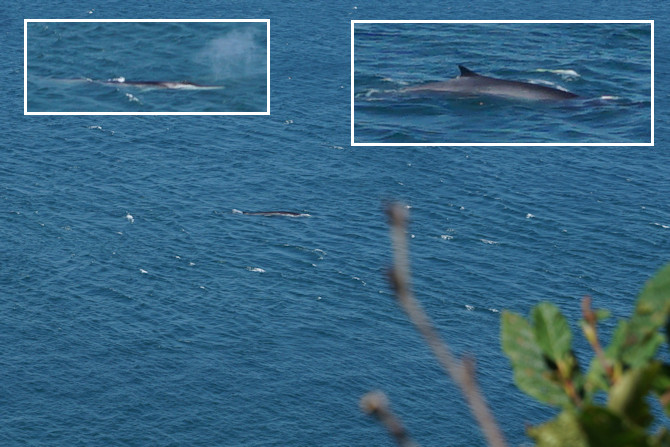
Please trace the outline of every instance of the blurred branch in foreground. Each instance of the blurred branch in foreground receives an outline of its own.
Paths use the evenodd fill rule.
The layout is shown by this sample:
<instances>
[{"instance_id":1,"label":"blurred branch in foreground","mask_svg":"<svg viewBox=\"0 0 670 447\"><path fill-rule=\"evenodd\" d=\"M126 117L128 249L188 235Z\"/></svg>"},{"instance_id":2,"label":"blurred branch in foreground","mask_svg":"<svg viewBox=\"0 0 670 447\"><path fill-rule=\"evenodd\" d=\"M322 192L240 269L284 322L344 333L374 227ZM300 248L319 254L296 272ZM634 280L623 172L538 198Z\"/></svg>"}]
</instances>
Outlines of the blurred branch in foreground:
<instances>
[{"instance_id":1,"label":"blurred branch in foreground","mask_svg":"<svg viewBox=\"0 0 670 447\"><path fill-rule=\"evenodd\" d=\"M370 414L378 418L400 447L418 447L418 445L410 438L400 420L391 412L387 397L383 392L378 391L374 391L368 393L362 397L360 402L361 408L366 414Z\"/></svg>"},{"instance_id":2,"label":"blurred branch in foreground","mask_svg":"<svg viewBox=\"0 0 670 447\"><path fill-rule=\"evenodd\" d=\"M409 258L407 239L406 235L408 215L407 207L399 204L391 204L387 211L390 219L391 229L391 238L394 254L394 265L389 274L389 279L395 291L397 300L412 322L424 338L443 368L461 390L477 422L481 428L490 447L502 447L506 446L502 433L496 423L479 389L474 376L474 363L471 359L462 363L452 355L449 348L441 338L427 315L413 295L410 285ZM401 446L415 444L402 444L398 441Z\"/></svg>"},{"instance_id":3,"label":"blurred branch in foreground","mask_svg":"<svg viewBox=\"0 0 670 447\"><path fill-rule=\"evenodd\" d=\"M601 345L597 324L611 314L605 309L591 309L591 298L583 299L580 326L594 353L586 372L582 369L572 349L572 332L568 321L557 306L549 302L540 302L533 307L528 318L506 310L501 315L501 344L511 363L517 387L540 402L559 408L561 412L553 419L540 425L527 427L527 433L539 447L569 446L574 447L670 447L670 428L661 414L650 405L656 399L666 415L670 417L670 364L667 360L667 352L658 352L662 345L668 347L670 331L670 263L657 272L642 288L630 319L619 319L608 346ZM388 211L391 222L391 236L394 249L394 266L389 275L399 303L422 335L444 369L461 390L486 438L489 446L498 447L506 445L475 381L474 362L470 359L459 360L454 357L411 292L407 242L407 207L392 205ZM373 394L363 398L362 406L381 420L401 447L415 445L408 437L400 422L390 413L384 395Z\"/></svg>"}]
</instances>

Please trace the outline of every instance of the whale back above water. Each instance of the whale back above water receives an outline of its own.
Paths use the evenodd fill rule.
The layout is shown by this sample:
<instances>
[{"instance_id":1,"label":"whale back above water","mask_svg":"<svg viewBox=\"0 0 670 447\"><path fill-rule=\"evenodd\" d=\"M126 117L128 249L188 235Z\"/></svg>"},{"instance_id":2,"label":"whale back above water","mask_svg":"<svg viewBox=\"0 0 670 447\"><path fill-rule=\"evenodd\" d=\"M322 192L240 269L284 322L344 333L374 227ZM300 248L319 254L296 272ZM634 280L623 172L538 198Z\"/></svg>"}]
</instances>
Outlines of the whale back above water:
<instances>
[{"instance_id":1,"label":"whale back above water","mask_svg":"<svg viewBox=\"0 0 670 447\"><path fill-rule=\"evenodd\" d=\"M114 78L102 80L98 80L87 78L76 78L60 79L57 81L80 83L91 83L100 85L128 87L147 90L154 89L181 90L212 90L226 88L222 85L207 85L199 84L188 81L137 81L127 80L122 77Z\"/></svg>"},{"instance_id":2,"label":"whale back above water","mask_svg":"<svg viewBox=\"0 0 670 447\"><path fill-rule=\"evenodd\" d=\"M578 95L568 91L527 82L505 80L481 75L459 64L460 76L447 81L428 83L403 89L402 92L433 92L458 94L468 96L494 96L507 98L531 100L562 100L578 98Z\"/></svg>"},{"instance_id":3,"label":"whale back above water","mask_svg":"<svg viewBox=\"0 0 670 447\"><path fill-rule=\"evenodd\" d=\"M233 208L232 213L234 214L238 214L259 216L274 217L278 216L283 217L311 217L311 215L306 213L300 213L288 211L267 211L251 212L241 211Z\"/></svg>"},{"instance_id":4,"label":"whale back above water","mask_svg":"<svg viewBox=\"0 0 670 447\"><path fill-rule=\"evenodd\" d=\"M186 90L205 90L220 89L225 87L218 85L202 85L187 81L129 81L123 78L117 78L104 81L101 82L108 85L118 85L131 86L141 88L175 89Z\"/></svg>"}]
</instances>

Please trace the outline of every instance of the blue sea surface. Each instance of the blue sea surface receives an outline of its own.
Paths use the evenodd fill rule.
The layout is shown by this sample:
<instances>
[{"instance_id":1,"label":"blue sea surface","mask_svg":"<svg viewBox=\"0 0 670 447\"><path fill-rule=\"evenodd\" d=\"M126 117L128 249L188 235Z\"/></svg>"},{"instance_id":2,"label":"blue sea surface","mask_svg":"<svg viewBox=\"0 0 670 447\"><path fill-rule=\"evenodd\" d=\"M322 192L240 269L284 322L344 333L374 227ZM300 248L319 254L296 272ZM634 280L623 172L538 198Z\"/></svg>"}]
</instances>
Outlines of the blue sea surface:
<instances>
[{"instance_id":1,"label":"blue sea surface","mask_svg":"<svg viewBox=\"0 0 670 447\"><path fill-rule=\"evenodd\" d=\"M27 22L27 111L32 112L265 112L267 100L267 31L265 22ZM206 89L168 89L155 85L132 85L137 82L186 82L211 87Z\"/></svg>"},{"instance_id":2,"label":"blue sea surface","mask_svg":"<svg viewBox=\"0 0 670 447\"><path fill-rule=\"evenodd\" d=\"M590 2L568 7L563 3L476 1L465 3L411 2L266 2L76 3L50 0L8 8L1 20L4 53L0 63L1 126L0 159L0 446L392 446L393 442L381 426L359 410L359 398L370 390L383 389L413 438L423 446L477 446L486 444L464 401L395 302L385 274L392 258L383 203L398 199L410 206L410 249L415 293L456 355L475 357L478 381L510 445L530 445L524 427L549 420L557 411L533 400L514 387L512 370L500 347L500 312L506 309L526 315L541 300L559 305L571 322L576 353L584 366L592 356L578 328L581 297L591 294L595 307L611 309L613 318L605 322L601 338L606 343L618 318L629 316L642 283L670 259L669 59L665 51L655 52L655 147L468 147L350 147L350 21L354 19L520 19L656 19L656 49L669 47L670 15L662 2ZM25 18L254 18L271 19L271 116L23 116L23 22ZM452 77L451 63L442 74L417 68L405 81ZM477 63L469 68L500 75L537 67L534 63L502 73L502 65ZM297 218L241 214L232 210L251 212L280 210L311 215ZM598 68L575 81L588 92L587 80L615 70ZM607 106L613 118L622 113L616 100ZM132 76L102 69L92 76ZM622 106L637 124L635 108ZM649 100L624 94L625 101ZM77 71L62 76L89 76Z\"/></svg>"},{"instance_id":3,"label":"blue sea surface","mask_svg":"<svg viewBox=\"0 0 670 447\"><path fill-rule=\"evenodd\" d=\"M651 139L651 25L642 23L356 23L354 29L354 48L355 142L366 143L649 143ZM579 95L578 99L566 101L529 101L477 96L466 97L433 92L406 92L404 88L456 78L460 64L480 74L508 80L524 81L570 91Z\"/></svg>"}]
</instances>

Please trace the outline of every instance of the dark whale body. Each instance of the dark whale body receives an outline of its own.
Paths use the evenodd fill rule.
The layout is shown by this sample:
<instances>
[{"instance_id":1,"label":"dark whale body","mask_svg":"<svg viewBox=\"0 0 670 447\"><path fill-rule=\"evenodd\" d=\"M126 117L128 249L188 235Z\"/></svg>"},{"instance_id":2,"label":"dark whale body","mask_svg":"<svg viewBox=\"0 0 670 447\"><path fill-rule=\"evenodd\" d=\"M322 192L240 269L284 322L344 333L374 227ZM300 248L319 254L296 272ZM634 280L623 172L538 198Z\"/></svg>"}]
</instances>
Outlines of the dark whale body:
<instances>
[{"instance_id":1,"label":"dark whale body","mask_svg":"<svg viewBox=\"0 0 670 447\"><path fill-rule=\"evenodd\" d=\"M306 213L299 213L287 211L268 211L250 212L246 212L234 209L231 211L235 214L252 215L258 216L275 217L279 216L280 217L311 217L311 215Z\"/></svg>"},{"instance_id":2,"label":"dark whale body","mask_svg":"<svg viewBox=\"0 0 670 447\"><path fill-rule=\"evenodd\" d=\"M456 94L468 96L492 96L516 99L553 101L579 98L578 95L567 91L532 83L499 79L480 75L459 64L460 75L453 79L441 82L433 82L406 88L401 92L432 92Z\"/></svg>"},{"instance_id":3,"label":"dark whale body","mask_svg":"<svg viewBox=\"0 0 670 447\"><path fill-rule=\"evenodd\" d=\"M61 79L58 81L66 82L91 83L111 86L130 87L141 89L156 89L179 90L207 90L222 89L225 87L221 85L204 85L186 81L137 81L127 80L122 77L103 80L96 80L88 78L77 78Z\"/></svg>"},{"instance_id":4,"label":"dark whale body","mask_svg":"<svg viewBox=\"0 0 670 447\"><path fill-rule=\"evenodd\" d=\"M112 85L116 85L131 86L141 88L179 89L188 90L201 90L218 89L223 88L223 86L209 85L203 85L194 83L187 81L129 81L122 78L117 79L110 79L102 82L103 84Z\"/></svg>"}]
</instances>

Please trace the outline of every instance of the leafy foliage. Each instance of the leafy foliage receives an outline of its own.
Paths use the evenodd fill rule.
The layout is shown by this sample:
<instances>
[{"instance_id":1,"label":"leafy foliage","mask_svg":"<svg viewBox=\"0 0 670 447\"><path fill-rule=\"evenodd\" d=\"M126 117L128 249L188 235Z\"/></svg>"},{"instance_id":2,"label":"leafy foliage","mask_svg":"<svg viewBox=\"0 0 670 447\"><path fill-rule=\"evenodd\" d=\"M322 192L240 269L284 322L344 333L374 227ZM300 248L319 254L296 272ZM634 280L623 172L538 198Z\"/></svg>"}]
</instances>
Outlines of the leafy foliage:
<instances>
[{"instance_id":1,"label":"leafy foliage","mask_svg":"<svg viewBox=\"0 0 670 447\"><path fill-rule=\"evenodd\" d=\"M502 347L513 365L515 382L521 390L540 401L561 408L562 412L551 421L527 430L539 447L568 446L582 447L603 446L617 447L636 446L660 447L670 446L670 433L663 427L654 434L649 433L649 427L653 426L653 416L649 408L649 397L658 398L666 414L670 415L670 366L656 359L658 348L667 341L670 324L670 264L646 284L639 296L633 315L628 320L620 321L608 347L604 350L598 341L597 322L608 317L608 312L590 310L590 298L585 298L582 309L583 315L581 327L595 354L588 371L583 375L571 349L572 334L566 319L557 307L549 303L540 303L532 310L530 320L509 311L502 314ZM599 393L607 393L606 404L599 404L594 397Z\"/></svg>"}]
</instances>

